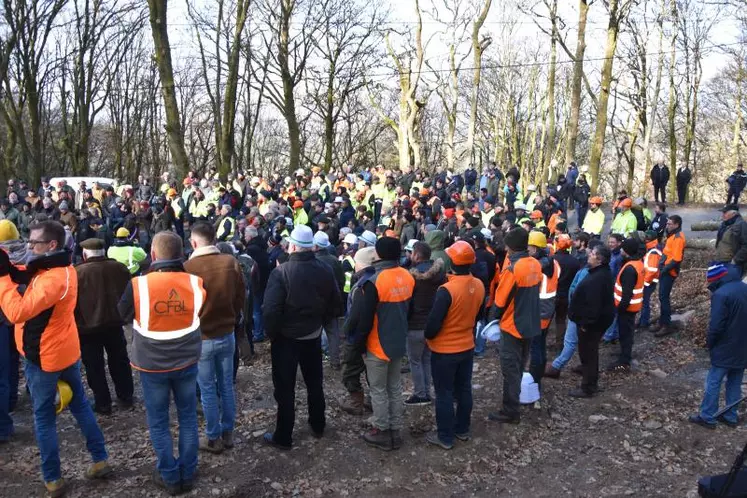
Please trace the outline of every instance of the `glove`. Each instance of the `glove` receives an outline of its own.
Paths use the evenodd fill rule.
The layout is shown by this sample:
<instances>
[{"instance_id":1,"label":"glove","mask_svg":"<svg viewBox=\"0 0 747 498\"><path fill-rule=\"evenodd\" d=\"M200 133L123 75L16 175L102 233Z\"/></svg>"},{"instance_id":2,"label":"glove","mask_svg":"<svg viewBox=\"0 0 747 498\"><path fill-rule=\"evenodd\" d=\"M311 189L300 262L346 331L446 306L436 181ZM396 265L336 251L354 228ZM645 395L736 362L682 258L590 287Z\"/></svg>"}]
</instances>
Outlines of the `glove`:
<instances>
[{"instance_id":1,"label":"glove","mask_svg":"<svg viewBox=\"0 0 747 498\"><path fill-rule=\"evenodd\" d=\"M4 276L9 274L12 266L7 253L5 250L0 249L0 276Z\"/></svg>"}]
</instances>

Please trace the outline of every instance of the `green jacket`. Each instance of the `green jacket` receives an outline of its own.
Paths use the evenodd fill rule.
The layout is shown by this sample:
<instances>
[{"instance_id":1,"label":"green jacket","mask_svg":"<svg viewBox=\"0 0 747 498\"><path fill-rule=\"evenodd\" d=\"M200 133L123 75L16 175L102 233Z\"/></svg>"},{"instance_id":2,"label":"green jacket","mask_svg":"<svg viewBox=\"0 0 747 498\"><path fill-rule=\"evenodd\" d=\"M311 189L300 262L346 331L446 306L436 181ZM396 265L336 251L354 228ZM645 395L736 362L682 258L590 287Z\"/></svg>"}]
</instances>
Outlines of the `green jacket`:
<instances>
[{"instance_id":1,"label":"green jacket","mask_svg":"<svg viewBox=\"0 0 747 498\"><path fill-rule=\"evenodd\" d=\"M121 263L127 267L131 274L136 274L140 269L140 264L145 260L147 256L144 250L137 246L128 246L124 245L120 246L115 245L109 248L107 252L108 257Z\"/></svg>"},{"instance_id":2,"label":"green jacket","mask_svg":"<svg viewBox=\"0 0 747 498\"><path fill-rule=\"evenodd\" d=\"M431 249L431 260L436 261L434 260L440 259L444 265L444 271L447 272L451 269L451 263L450 259L444 250L445 233L440 230L434 230L425 235L424 241L428 244Z\"/></svg>"},{"instance_id":3,"label":"green jacket","mask_svg":"<svg viewBox=\"0 0 747 498\"><path fill-rule=\"evenodd\" d=\"M630 209L626 211L618 213L613 220L611 228L611 233L617 233L622 235L627 238L631 233L636 231L638 223L636 218Z\"/></svg>"}]
</instances>

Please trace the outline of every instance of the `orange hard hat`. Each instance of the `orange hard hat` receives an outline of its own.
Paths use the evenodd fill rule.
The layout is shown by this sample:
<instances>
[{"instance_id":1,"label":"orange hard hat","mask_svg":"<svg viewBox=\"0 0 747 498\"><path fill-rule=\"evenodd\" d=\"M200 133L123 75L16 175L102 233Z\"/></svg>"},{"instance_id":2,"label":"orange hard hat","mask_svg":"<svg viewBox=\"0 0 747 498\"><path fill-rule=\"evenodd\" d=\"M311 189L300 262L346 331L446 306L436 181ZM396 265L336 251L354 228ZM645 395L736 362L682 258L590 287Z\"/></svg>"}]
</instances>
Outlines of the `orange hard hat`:
<instances>
[{"instance_id":1,"label":"orange hard hat","mask_svg":"<svg viewBox=\"0 0 747 498\"><path fill-rule=\"evenodd\" d=\"M299 200L296 200L293 204L293 209L303 208L304 205L303 201Z\"/></svg>"},{"instance_id":2,"label":"orange hard hat","mask_svg":"<svg viewBox=\"0 0 747 498\"><path fill-rule=\"evenodd\" d=\"M193 184L191 178L187 177L185 179L184 177L183 184L185 186Z\"/></svg>"},{"instance_id":3,"label":"orange hard hat","mask_svg":"<svg viewBox=\"0 0 747 498\"><path fill-rule=\"evenodd\" d=\"M601 205L603 202L602 198L598 196L595 196L590 198L589 203L592 204Z\"/></svg>"},{"instance_id":4,"label":"orange hard hat","mask_svg":"<svg viewBox=\"0 0 747 498\"><path fill-rule=\"evenodd\" d=\"M570 236L566 234L561 234L556 237L555 243L555 247L557 251L565 250L571 248L572 242Z\"/></svg>"},{"instance_id":5,"label":"orange hard hat","mask_svg":"<svg viewBox=\"0 0 747 498\"><path fill-rule=\"evenodd\" d=\"M530 215L530 219L542 219L543 217L543 216L542 212L538 210L533 210Z\"/></svg>"},{"instance_id":6,"label":"orange hard hat","mask_svg":"<svg viewBox=\"0 0 747 498\"><path fill-rule=\"evenodd\" d=\"M177 191L175 189L171 188L167 190L167 196L169 197L173 197L177 195Z\"/></svg>"},{"instance_id":7,"label":"orange hard hat","mask_svg":"<svg viewBox=\"0 0 747 498\"><path fill-rule=\"evenodd\" d=\"M457 241L445 250L446 253L449 257L452 263L457 266L472 265L476 260L476 256L473 248L467 241Z\"/></svg>"},{"instance_id":8,"label":"orange hard hat","mask_svg":"<svg viewBox=\"0 0 747 498\"><path fill-rule=\"evenodd\" d=\"M385 237L396 238L397 238L397 236L394 230L390 229L387 229L384 234Z\"/></svg>"},{"instance_id":9,"label":"orange hard hat","mask_svg":"<svg viewBox=\"0 0 747 498\"><path fill-rule=\"evenodd\" d=\"M631 208L632 206L632 201L630 198L626 198L620 202L620 206L622 207Z\"/></svg>"},{"instance_id":10,"label":"orange hard hat","mask_svg":"<svg viewBox=\"0 0 747 498\"><path fill-rule=\"evenodd\" d=\"M420 195L423 196L427 196L429 194L429 190L426 188L421 188L419 192Z\"/></svg>"}]
</instances>

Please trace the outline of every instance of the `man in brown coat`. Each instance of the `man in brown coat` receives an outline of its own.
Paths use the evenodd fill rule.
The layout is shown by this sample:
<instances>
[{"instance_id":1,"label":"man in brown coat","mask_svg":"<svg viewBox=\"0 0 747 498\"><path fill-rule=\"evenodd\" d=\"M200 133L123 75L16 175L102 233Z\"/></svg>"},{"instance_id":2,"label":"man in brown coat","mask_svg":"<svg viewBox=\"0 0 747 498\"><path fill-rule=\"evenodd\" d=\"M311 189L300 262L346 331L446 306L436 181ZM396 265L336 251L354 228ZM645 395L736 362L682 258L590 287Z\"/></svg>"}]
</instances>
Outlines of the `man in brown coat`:
<instances>
[{"instance_id":1,"label":"man in brown coat","mask_svg":"<svg viewBox=\"0 0 747 498\"><path fill-rule=\"evenodd\" d=\"M84 262L75 267L78 278L78 297L75 310L75 317L80 339L82 361L85 367L87 381L94 394L94 411L100 414L107 415L112 413L112 403L106 378L104 352L106 352L110 374L113 380L120 407L131 408L133 401L133 380L123 328L123 322L118 311L117 305L131 277L126 267L115 260L107 258L105 254L104 241L96 237L81 242L82 251Z\"/></svg>"},{"instance_id":2,"label":"man in brown coat","mask_svg":"<svg viewBox=\"0 0 747 498\"><path fill-rule=\"evenodd\" d=\"M219 454L225 448L233 448L233 432L235 420L235 395L233 381L234 354L236 349L235 330L245 301L245 290L241 268L233 256L221 253L216 246L216 233L213 226L205 222L198 222L191 229L190 241L193 251L189 260L183 265L186 271L201 278L207 295L200 316L202 335L202 350L198 366L198 381L205 418L207 437L200 440L200 449ZM220 393L220 408L217 402Z\"/></svg>"}]
</instances>

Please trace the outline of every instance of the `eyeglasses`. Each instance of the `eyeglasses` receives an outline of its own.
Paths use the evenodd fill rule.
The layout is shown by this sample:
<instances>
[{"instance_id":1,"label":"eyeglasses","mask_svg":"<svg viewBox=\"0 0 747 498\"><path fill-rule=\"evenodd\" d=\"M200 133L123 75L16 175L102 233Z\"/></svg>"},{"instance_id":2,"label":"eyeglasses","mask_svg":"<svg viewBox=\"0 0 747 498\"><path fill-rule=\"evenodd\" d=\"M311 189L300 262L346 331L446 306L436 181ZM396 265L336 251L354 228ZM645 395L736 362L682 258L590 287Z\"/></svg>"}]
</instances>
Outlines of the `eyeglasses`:
<instances>
[{"instance_id":1,"label":"eyeglasses","mask_svg":"<svg viewBox=\"0 0 747 498\"><path fill-rule=\"evenodd\" d=\"M27 241L27 245L31 248L39 244L48 244L52 241L46 240L35 240L31 239Z\"/></svg>"}]
</instances>

